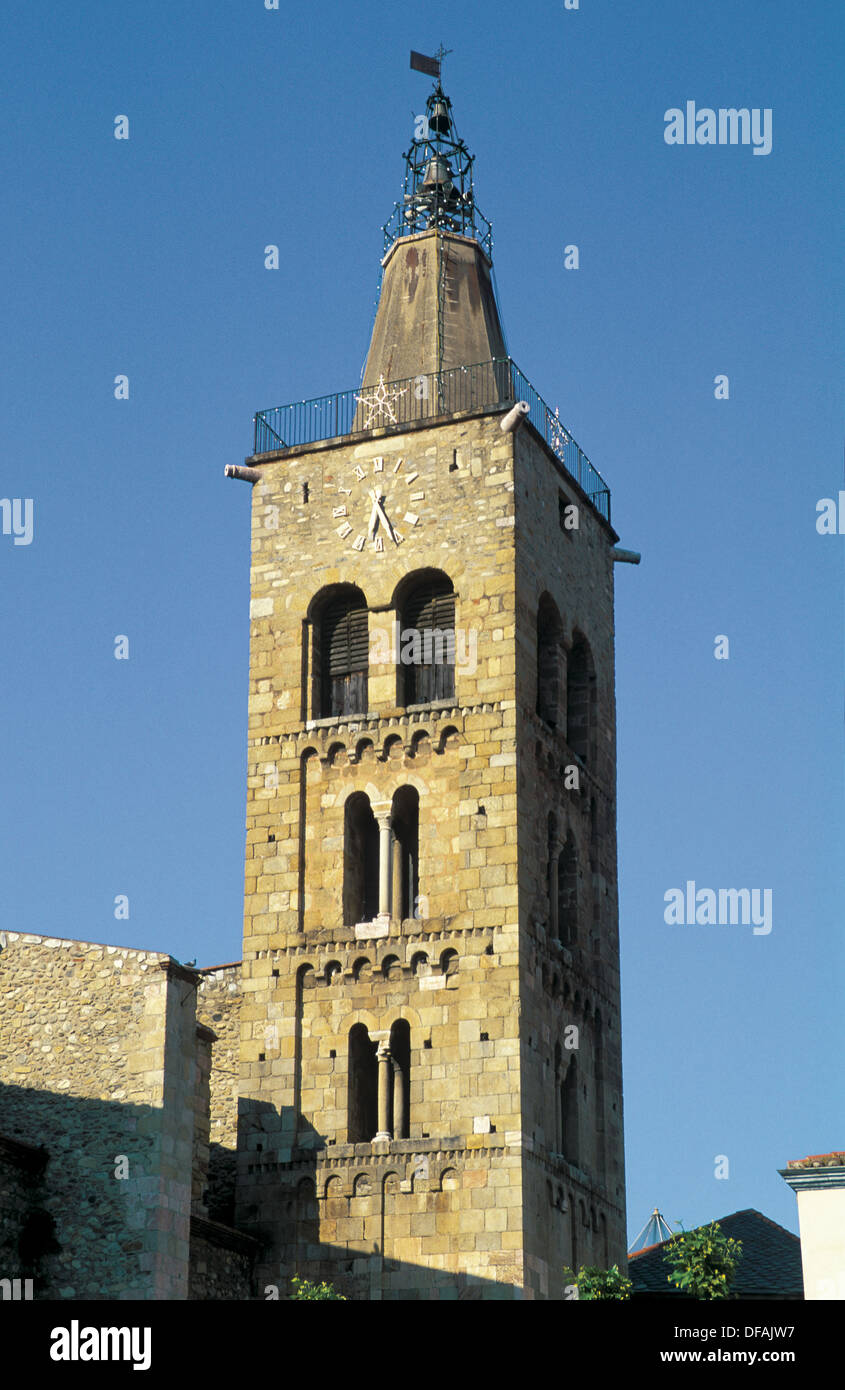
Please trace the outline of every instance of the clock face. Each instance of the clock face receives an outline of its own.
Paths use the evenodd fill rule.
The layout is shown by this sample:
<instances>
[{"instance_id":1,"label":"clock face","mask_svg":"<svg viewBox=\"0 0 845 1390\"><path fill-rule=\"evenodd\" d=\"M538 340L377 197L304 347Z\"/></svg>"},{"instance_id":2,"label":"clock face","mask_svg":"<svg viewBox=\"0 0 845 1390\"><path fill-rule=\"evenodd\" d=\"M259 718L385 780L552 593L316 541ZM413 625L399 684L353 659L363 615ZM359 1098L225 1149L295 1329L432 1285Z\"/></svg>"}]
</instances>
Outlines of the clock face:
<instances>
[{"instance_id":1,"label":"clock face","mask_svg":"<svg viewBox=\"0 0 845 1390\"><path fill-rule=\"evenodd\" d=\"M419 504L424 500L425 492L416 489L418 474L404 457L400 457L394 462L378 457L366 464L358 464L351 467L338 491L344 499L332 511L333 520L338 521L337 534L348 543L351 550L376 554L390 553L404 543L407 529L420 525Z\"/></svg>"}]
</instances>

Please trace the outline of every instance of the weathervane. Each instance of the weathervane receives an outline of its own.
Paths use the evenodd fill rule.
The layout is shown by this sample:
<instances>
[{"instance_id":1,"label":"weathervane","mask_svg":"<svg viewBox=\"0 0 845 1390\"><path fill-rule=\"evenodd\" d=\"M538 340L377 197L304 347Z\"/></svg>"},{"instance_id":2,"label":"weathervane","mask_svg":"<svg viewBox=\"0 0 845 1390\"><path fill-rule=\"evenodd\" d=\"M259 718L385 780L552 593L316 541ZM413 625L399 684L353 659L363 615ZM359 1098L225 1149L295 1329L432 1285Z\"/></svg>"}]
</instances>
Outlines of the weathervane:
<instances>
[{"instance_id":1,"label":"weathervane","mask_svg":"<svg viewBox=\"0 0 845 1390\"><path fill-rule=\"evenodd\" d=\"M454 50L446 50L441 43L434 57L429 57L412 50L410 56L410 69L421 71L440 80L443 59Z\"/></svg>"}]
</instances>

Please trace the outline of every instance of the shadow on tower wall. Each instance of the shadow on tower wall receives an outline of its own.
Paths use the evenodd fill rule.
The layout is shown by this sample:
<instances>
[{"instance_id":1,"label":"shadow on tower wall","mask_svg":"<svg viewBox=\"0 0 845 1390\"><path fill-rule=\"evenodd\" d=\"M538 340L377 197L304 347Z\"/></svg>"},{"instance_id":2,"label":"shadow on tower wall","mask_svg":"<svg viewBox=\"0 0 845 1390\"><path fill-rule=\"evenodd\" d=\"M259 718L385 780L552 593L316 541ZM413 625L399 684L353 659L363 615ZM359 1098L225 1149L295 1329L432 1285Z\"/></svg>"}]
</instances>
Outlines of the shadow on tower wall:
<instances>
[{"instance_id":1,"label":"shadow on tower wall","mask_svg":"<svg viewBox=\"0 0 845 1390\"><path fill-rule=\"evenodd\" d=\"M468 1201L454 1155L462 1140L403 1140L387 1143L331 1144L303 1117L265 1102L240 1098L236 1225L259 1241L262 1248L255 1267L256 1297L287 1298L293 1274L316 1282L327 1281L351 1300L512 1300L521 1298L522 1252L499 1251L500 1237L477 1230L479 1212ZM470 1272L480 1253L498 1277Z\"/></svg>"}]
</instances>

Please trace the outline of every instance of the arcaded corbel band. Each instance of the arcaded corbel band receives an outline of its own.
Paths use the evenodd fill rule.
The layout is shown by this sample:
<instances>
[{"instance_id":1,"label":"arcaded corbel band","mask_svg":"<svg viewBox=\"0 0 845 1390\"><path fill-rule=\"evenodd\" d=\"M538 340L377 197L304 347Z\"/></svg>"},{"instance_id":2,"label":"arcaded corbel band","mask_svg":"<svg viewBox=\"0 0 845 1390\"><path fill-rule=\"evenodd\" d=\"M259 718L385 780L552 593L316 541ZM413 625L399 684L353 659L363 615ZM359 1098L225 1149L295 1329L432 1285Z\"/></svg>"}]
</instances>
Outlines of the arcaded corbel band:
<instances>
[{"instance_id":1,"label":"arcaded corbel band","mask_svg":"<svg viewBox=\"0 0 845 1390\"><path fill-rule=\"evenodd\" d=\"M508 413L502 419L500 425L501 432L513 433L528 415L530 408L529 404L525 401L521 401L516 403Z\"/></svg>"},{"instance_id":2,"label":"arcaded corbel band","mask_svg":"<svg viewBox=\"0 0 845 1390\"><path fill-rule=\"evenodd\" d=\"M259 470L243 466L235 465L226 465L224 472L226 477L234 478L252 483L258 482L262 476Z\"/></svg>"}]
</instances>

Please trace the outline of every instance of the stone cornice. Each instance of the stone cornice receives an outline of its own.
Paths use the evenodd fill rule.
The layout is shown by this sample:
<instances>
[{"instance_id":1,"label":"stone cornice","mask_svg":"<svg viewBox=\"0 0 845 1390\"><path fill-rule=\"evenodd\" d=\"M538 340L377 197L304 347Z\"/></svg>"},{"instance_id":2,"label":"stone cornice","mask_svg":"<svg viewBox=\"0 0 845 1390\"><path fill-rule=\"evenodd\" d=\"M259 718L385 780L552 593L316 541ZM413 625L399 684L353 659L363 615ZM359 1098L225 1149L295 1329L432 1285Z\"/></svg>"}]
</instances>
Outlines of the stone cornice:
<instances>
[{"instance_id":1,"label":"stone cornice","mask_svg":"<svg viewBox=\"0 0 845 1390\"><path fill-rule=\"evenodd\" d=\"M845 1188L845 1165L829 1165L809 1168L793 1168L778 1170L779 1174L797 1194L802 1191Z\"/></svg>"}]
</instances>

